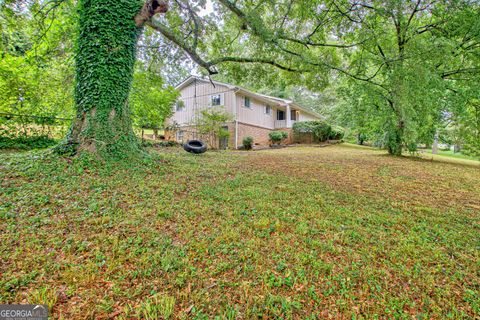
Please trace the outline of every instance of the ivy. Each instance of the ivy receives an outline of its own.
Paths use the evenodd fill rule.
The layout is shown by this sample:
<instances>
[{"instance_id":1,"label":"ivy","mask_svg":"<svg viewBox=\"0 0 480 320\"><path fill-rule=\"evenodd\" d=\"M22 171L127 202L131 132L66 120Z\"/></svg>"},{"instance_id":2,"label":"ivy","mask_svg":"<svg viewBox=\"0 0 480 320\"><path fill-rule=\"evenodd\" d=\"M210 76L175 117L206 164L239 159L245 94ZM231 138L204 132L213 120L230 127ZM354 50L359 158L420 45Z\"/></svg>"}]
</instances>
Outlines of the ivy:
<instances>
[{"instance_id":1,"label":"ivy","mask_svg":"<svg viewBox=\"0 0 480 320\"><path fill-rule=\"evenodd\" d=\"M67 139L67 145L73 145L80 150L87 149L102 156L115 157L124 157L138 152L139 146L132 129L128 99L129 94L132 83L136 54L136 44L142 28L136 28L134 17L141 9L143 2L138 0L79 0L79 32L76 48L76 76L75 99L77 117L73 124Z\"/></svg>"}]
</instances>

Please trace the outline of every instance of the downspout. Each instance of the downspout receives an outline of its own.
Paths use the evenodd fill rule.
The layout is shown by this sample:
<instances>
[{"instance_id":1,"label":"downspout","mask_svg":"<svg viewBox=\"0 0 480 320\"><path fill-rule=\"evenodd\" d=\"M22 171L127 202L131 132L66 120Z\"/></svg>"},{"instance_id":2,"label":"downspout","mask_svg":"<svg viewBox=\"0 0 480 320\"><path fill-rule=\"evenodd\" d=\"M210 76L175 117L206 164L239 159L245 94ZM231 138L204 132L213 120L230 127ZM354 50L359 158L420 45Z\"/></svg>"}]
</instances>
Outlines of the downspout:
<instances>
[{"instance_id":1,"label":"downspout","mask_svg":"<svg viewBox=\"0 0 480 320\"><path fill-rule=\"evenodd\" d=\"M235 148L237 151L238 147L238 118L237 99L237 94L239 90L238 88L234 90L234 110L235 128Z\"/></svg>"}]
</instances>

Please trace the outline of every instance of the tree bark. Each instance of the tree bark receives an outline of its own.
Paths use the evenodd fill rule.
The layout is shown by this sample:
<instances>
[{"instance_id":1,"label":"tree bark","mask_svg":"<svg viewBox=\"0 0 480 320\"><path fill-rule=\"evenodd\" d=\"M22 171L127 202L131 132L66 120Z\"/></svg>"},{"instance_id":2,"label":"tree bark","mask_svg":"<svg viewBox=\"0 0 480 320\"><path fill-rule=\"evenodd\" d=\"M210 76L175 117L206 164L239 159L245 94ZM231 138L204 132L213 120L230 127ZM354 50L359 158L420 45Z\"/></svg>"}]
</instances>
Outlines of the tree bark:
<instances>
[{"instance_id":1,"label":"tree bark","mask_svg":"<svg viewBox=\"0 0 480 320\"><path fill-rule=\"evenodd\" d=\"M118 157L123 158L140 152L141 148L133 132L128 101L133 75L136 53L137 41L145 22L156 13L166 11L166 6L159 6L159 0L150 0L142 5L142 1L124 0L79 0L79 35L77 42L75 60L76 85L75 90L76 117L71 127L64 143L56 149L62 153L75 154L83 152L88 152L96 154L103 158Z\"/></svg>"},{"instance_id":2,"label":"tree bark","mask_svg":"<svg viewBox=\"0 0 480 320\"><path fill-rule=\"evenodd\" d=\"M388 151L390 155L399 156L403 155L402 154L402 149L404 130L405 125L403 121L399 120L393 132L394 133L389 136L388 147Z\"/></svg>"}]
</instances>

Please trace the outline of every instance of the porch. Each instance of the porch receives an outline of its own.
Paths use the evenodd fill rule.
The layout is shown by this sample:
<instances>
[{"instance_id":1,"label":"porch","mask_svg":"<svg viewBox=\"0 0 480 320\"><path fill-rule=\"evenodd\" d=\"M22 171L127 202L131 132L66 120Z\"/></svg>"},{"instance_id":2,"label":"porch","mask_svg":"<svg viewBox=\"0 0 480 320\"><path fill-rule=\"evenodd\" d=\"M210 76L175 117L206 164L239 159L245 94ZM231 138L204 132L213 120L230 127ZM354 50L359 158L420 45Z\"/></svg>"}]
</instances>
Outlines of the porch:
<instances>
[{"instance_id":1,"label":"porch","mask_svg":"<svg viewBox=\"0 0 480 320\"><path fill-rule=\"evenodd\" d=\"M293 124L297 121L299 120L299 116L300 114L299 110L293 109L288 105L284 108L278 107L276 110L274 125L274 128L277 129L288 128L292 128Z\"/></svg>"}]
</instances>

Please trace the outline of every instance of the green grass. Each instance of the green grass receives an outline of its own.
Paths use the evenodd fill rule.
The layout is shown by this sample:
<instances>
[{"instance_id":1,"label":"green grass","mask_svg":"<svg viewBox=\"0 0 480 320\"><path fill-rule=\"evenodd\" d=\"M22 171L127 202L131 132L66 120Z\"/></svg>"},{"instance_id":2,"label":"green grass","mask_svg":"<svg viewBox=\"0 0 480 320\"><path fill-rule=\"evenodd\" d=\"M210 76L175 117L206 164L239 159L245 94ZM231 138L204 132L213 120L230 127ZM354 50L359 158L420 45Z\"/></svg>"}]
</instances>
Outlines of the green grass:
<instances>
[{"instance_id":1,"label":"green grass","mask_svg":"<svg viewBox=\"0 0 480 320\"><path fill-rule=\"evenodd\" d=\"M340 145L323 148L291 148L250 152L210 152L196 157L175 148L166 149L143 161L101 163L82 158L70 159L56 158L42 152L0 154L0 303L47 303L55 318L68 319L90 318L145 319L232 319L277 318L289 319L342 318L448 318L452 319L480 317L480 213L480 170L476 167L403 157L388 157L384 152Z\"/></svg>"},{"instance_id":2,"label":"green grass","mask_svg":"<svg viewBox=\"0 0 480 320\"><path fill-rule=\"evenodd\" d=\"M455 158L462 159L479 161L479 158L478 158L471 156L466 155L460 152L455 153L451 150L438 150L438 152L437 156L442 156ZM432 155L432 150L430 149L425 149L423 150L426 154L431 155Z\"/></svg>"}]
</instances>

